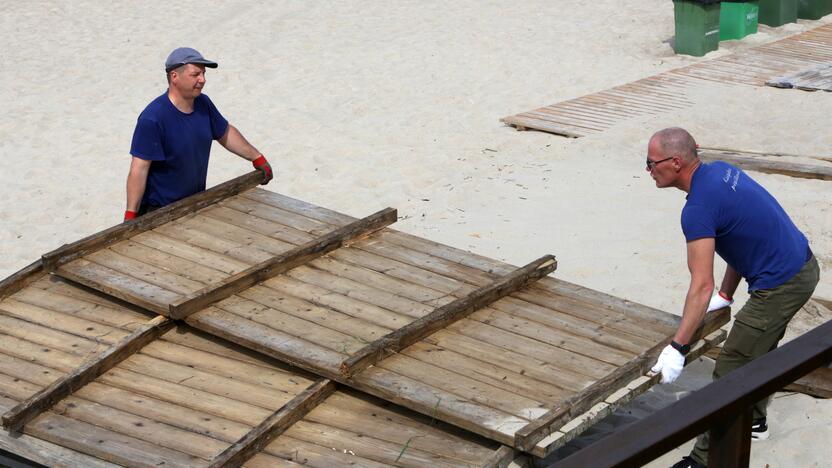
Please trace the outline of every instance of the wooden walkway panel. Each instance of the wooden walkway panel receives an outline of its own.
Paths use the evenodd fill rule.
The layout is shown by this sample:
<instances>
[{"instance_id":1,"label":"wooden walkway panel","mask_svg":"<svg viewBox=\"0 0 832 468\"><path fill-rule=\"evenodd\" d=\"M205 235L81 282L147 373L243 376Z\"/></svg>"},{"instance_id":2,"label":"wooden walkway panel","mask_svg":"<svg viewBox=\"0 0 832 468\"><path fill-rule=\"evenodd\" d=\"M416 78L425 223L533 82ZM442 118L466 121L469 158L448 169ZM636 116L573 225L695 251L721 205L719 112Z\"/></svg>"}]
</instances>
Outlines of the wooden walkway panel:
<instances>
[{"instance_id":1,"label":"wooden walkway panel","mask_svg":"<svg viewBox=\"0 0 832 468\"><path fill-rule=\"evenodd\" d=\"M426 326L436 314L468 299L516 271L516 267L386 228L269 278L257 277L227 296L186 317L187 324L258 352L507 445L531 450L538 441L642 373L674 333L678 317L549 277L528 284L519 282L520 290L502 289L487 301L463 309L468 315L441 322L442 328ZM211 205L58 265L55 273L150 310L164 314L197 291L213 291L255 265L273 265L274 259L357 221L350 217L264 190L256 189L233 195ZM217 415L244 424L261 421L277 410L268 401L286 403L301 390L273 395L266 389L166 361L155 343L101 378L125 382L132 375L144 375L145 385L163 390L180 376L188 377L180 383L196 396L202 412L216 407L235 408ZM649 104L650 97L629 98L613 94L623 104L639 107ZM231 403L212 391L223 386L240 401ZM570 412L558 412L568 402Z\"/></svg>"},{"instance_id":2,"label":"wooden walkway panel","mask_svg":"<svg viewBox=\"0 0 832 468\"><path fill-rule=\"evenodd\" d=\"M0 446L47 465L69 460L80 460L84 466L106 466L110 463L128 466L205 466L314 383L313 377L246 350L182 326L168 332L93 381L59 400L54 406L25 424L20 439L0 433ZM63 376L68 374L141 327L151 316L60 280L40 276L0 301L0 410L5 413ZM403 454L399 463L415 467L428 450L439 466L453 466L461 455L445 451L449 446L469 455L474 466L507 453L496 444L446 426L418 423L425 418L363 395L362 413L375 414L397 413L397 420L378 419L370 431L366 425L347 423L366 417L352 408L336 410L342 419L337 430L363 434L368 442L380 431L388 449L367 445L351 461L372 466L374 459L389 457L390 447L409 444L405 436L414 425L434 434L426 448ZM320 460L336 460L330 446L334 429L307 432L299 421L302 438L288 451L284 441L258 452L245 466L301 466L291 460L299 454L317 453ZM327 428L330 423L316 419L317 428ZM340 390L322 400L342 398Z\"/></svg>"},{"instance_id":3,"label":"wooden walkway panel","mask_svg":"<svg viewBox=\"0 0 832 468\"><path fill-rule=\"evenodd\" d=\"M676 317L549 278L498 301L442 331L421 340L348 380L339 374L339 365L367 344L485 286L513 269L507 265L387 229L238 293L187 318L192 325L290 363L508 444L515 444L515 433L548 411L560 400L586 387L666 339L675 330ZM244 193L130 239L144 249L156 249L165 267L146 261L155 275L160 271L180 277L162 281L113 263L129 281L143 277L160 287L191 280L205 284L215 277L216 267L239 271L355 220L349 217L259 189ZM201 270L201 278L188 277L190 262L215 271ZM169 238L188 248L160 250ZM180 265L169 260L178 253L188 261Z\"/></svg>"},{"instance_id":4,"label":"wooden walkway panel","mask_svg":"<svg viewBox=\"0 0 832 468\"><path fill-rule=\"evenodd\" d=\"M832 68L828 65L832 58L832 25L827 24L799 34L711 60L703 61L609 89L503 118L501 121L520 130L533 129L575 138L602 132L618 124L634 119L691 107L694 103L688 98L687 90L692 87L724 85L794 87L809 90L832 90Z\"/></svg>"}]
</instances>

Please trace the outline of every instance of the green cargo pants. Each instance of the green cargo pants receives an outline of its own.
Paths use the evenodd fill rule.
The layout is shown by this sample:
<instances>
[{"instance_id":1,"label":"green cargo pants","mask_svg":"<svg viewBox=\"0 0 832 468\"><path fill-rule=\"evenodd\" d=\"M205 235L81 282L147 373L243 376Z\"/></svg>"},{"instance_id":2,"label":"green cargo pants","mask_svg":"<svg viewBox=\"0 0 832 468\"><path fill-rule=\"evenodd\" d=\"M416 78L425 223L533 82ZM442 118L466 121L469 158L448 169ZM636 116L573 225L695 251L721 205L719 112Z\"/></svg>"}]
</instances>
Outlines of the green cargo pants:
<instances>
[{"instance_id":1,"label":"green cargo pants","mask_svg":"<svg viewBox=\"0 0 832 468\"><path fill-rule=\"evenodd\" d=\"M811 297L819 280L819 267L814 255L794 277L782 285L769 289L753 291L745 305L735 316L735 320L715 365L713 376L715 380L742 366L776 348L786 329L789 322L796 313ZM706 432L697 438L696 444L691 454L692 458L703 465L707 465L709 440ZM753 405L753 421L765 417L770 396Z\"/></svg>"}]
</instances>

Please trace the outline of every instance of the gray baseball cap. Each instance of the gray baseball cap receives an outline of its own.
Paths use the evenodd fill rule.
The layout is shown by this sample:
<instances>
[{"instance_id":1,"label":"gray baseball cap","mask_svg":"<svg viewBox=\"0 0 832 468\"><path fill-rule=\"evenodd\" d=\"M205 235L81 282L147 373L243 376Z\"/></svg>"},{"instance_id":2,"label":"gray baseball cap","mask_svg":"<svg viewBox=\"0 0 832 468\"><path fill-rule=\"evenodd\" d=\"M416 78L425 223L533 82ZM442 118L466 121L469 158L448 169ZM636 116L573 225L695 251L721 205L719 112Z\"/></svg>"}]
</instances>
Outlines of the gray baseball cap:
<instances>
[{"instance_id":1,"label":"gray baseball cap","mask_svg":"<svg viewBox=\"0 0 832 468\"><path fill-rule=\"evenodd\" d=\"M168 72L173 69L186 64L201 64L211 68L216 68L219 66L216 62L206 59L195 49L187 47L181 47L172 51L165 62L165 70Z\"/></svg>"}]
</instances>

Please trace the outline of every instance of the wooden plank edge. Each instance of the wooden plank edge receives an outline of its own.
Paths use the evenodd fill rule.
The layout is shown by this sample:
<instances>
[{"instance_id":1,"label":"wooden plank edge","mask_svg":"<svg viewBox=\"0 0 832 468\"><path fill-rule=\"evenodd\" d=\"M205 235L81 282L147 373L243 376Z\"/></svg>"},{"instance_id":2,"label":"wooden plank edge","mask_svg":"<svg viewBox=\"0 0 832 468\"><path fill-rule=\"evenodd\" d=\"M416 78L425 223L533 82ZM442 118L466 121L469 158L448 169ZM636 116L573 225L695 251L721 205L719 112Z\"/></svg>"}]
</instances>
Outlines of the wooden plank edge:
<instances>
[{"instance_id":1,"label":"wooden plank edge","mask_svg":"<svg viewBox=\"0 0 832 468\"><path fill-rule=\"evenodd\" d=\"M760 159L748 156L732 155L723 153L719 154L704 152L698 155L703 162L722 161L732 164L745 170L774 174L784 175L797 178L814 179L832 181L832 167L811 164L799 163L790 163Z\"/></svg>"},{"instance_id":2,"label":"wooden plank edge","mask_svg":"<svg viewBox=\"0 0 832 468\"><path fill-rule=\"evenodd\" d=\"M174 322L162 316L158 316L141 326L93 359L85 363L70 373L63 376L2 415L2 426L9 431L18 432L27 423L62 399L71 394L109 370L119 363L168 330L172 327Z\"/></svg>"},{"instance_id":3,"label":"wooden plank edge","mask_svg":"<svg viewBox=\"0 0 832 468\"><path fill-rule=\"evenodd\" d=\"M556 406L539 418L531 422L515 434L515 447L524 451L531 451L538 442L564 425L576 416L584 412L616 391L613 387L617 387L616 383L629 381L638 376L645 374L665 346L670 343L673 335L669 335L655 346L640 354L627 363ZM694 335L694 343L703 336L707 336L730 321L730 308L726 307L707 314Z\"/></svg>"},{"instance_id":4,"label":"wooden plank edge","mask_svg":"<svg viewBox=\"0 0 832 468\"><path fill-rule=\"evenodd\" d=\"M44 275L43 264L42 259L38 259L10 276L0 281L0 301L11 295L19 291Z\"/></svg>"},{"instance_id":5,"label":"wooden plank edge","mask_svg":"<svg viewBox=\"0 0 832 468\"><path fill-rule=\"evenodd\" d=\"M281 434L307 414L336 390L336 384L330 379L320 379L296 396L241 438L213 459L210 464L209 468L228 468L240 466L270 443Z\"/></svg>"},{"instance_id":6,"label":"wooden plank edge","mask_svg":"<svg viewBox=\"0 0 832 468\"><path fill-rule=\"evenodd\" d=\"M61 265L77 258L138 234L203 208L224 199L257 186L262 180L262 172L256 170L220 184L207 190L190 196L147 214L111 227L72 243L64 245L42 256L44 270L52 273Z\"/></svg>"},{"instance_id":7,"label":"wooden plank edge","mask_svg":"<svg viewBox=\"0 0 832 468\"><path fill-rule=\"evenodd\" d=\"M506 296L547 275L556 269L558 263L553 255L546 255L502 277L490 284L477 289L468 295L436 309L430 313L370 343L342 362L339 368L341 375L345 378L349 378L386 357L399 351L439 329L468 316L475 311Z\"/></svg>"},{"instance_id":8,"label":"wooden plank edge","mask_svg":"<svg viewBox=\"0 0 832 468\"><path fill-rule=\"evenodd\" d=\"M536 444L534 448L530 453L538 457L543 458L572 440L593 425L620 407L628 403L649 389L659 381L660 374L647 373L627 383L624 387L608 396L604 401L597 404ZM719 329L696 343L686 357L685 364L686 365L703 356L706 352L725 340L727 334L726 330Z\"/></svg>"},{"instance_id":9,"label":"wooden plank edge","mask_svg":"<svg viewBox=\"0 0 832 468\"><path fill-rule=\"evenodd\" d=\"M497 449L479 466L482 468L504 468L508 467L515 457L515 451L513 448L503 445L502 445Z\"/></svg>"},{"instance_id":10,"label":"wooden plank edge","mask_svg":"<svg viewBox=\"0 0 832 468\"><path fill-rule=\"evenodd\" d=\"M207 286L175 301L169 305L169 316L174 319L182 319L216 302L259 283L326 254L360 238L364 237L397 221L397 210L389 207L369 216L355 221L283 253L244 270L223 280L216 284Z\"/></svg>"},{"instance_id":11,"label":"wooden plank edge","mask_svg":"<svg viewBox=\"0 0 832 468\"><path fill-rule=\"evenodd\" d=\"M514 127L519 131L524 131L529 129L529 128L540 131L569 138L580 138L586 135L580 133L574 132L553 124L545 125L541 125L529 119L516 116L510 116L499 119L501 122Z\"/></svg>"},{"instance_id":12,"label":"wooden plank edge","mask_svg":"<svg viewBox=\"0 0 832 468\"><path fill-rule=\"evenodd\" d=\"M819 297L812 297L813 300L822 305L831 311L832 311L832 299L821 298Z\"/></svg>"}]
</instances>

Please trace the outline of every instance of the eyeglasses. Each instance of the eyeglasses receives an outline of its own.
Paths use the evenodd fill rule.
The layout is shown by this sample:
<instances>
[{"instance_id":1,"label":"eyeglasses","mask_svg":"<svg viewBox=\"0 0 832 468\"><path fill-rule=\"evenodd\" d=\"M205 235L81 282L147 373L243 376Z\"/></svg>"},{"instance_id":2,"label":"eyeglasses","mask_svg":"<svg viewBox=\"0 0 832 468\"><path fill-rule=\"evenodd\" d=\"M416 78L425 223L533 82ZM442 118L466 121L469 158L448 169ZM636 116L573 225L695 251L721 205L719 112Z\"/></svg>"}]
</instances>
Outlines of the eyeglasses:
<instances>
[{"instance_id":1,"label":"eyeglasses","mask_svg":"<svg viewBox=\"0 0 832 468\"><path fill-rule=\"evenodd\" d=\"M673 159L673 157L669 157L658 161L651 161L648 157L646 160L646 169L647 171L651 171L659 164L666 161Z\"/></svg>"}]
</instances>

